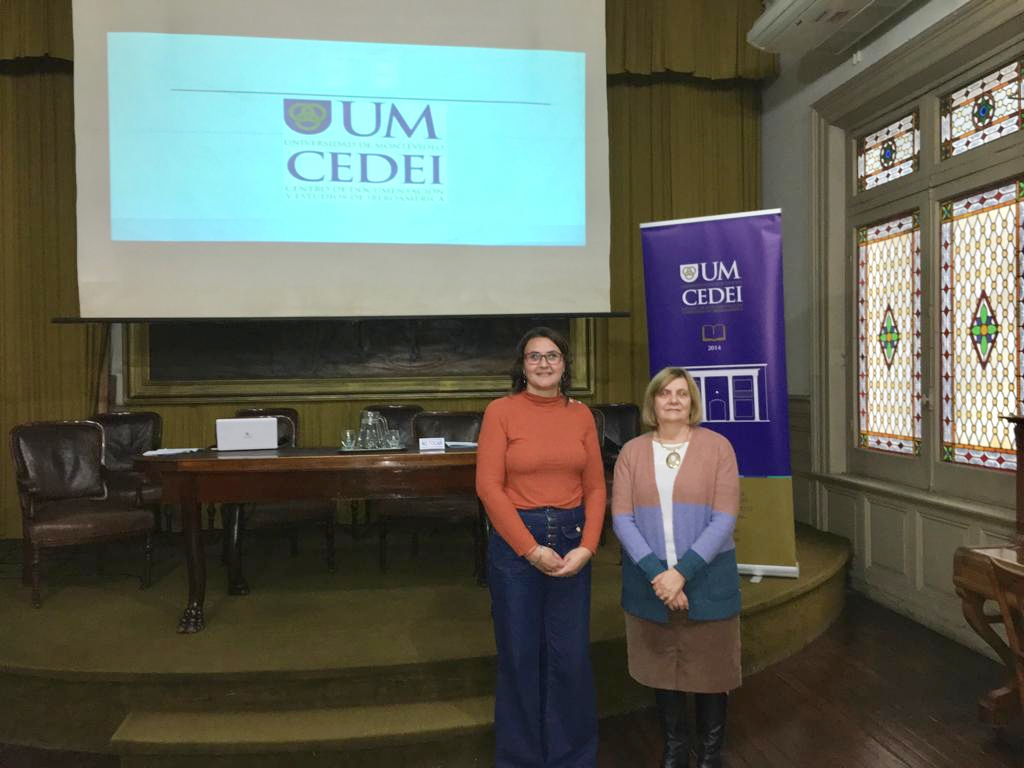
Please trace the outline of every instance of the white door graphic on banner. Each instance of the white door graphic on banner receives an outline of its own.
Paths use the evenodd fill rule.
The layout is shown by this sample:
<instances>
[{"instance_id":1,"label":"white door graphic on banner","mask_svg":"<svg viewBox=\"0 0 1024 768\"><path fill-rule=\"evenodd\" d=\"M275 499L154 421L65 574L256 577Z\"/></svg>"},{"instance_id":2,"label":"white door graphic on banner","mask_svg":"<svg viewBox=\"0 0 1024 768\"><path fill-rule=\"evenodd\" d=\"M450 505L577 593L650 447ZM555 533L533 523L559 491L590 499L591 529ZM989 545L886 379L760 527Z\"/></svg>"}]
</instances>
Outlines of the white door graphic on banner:
<instances>
[{"instance_id":1,"label":"white door graphic on banner","mask_svg":"<svg viewBox=\"0 0 1024 768\"><path fill-rule=\"evenodd\" d=\"M769 422L767 403L767 389L765 379L766 363L713 366L696 366L687 368L697 384L701 394L705 422Z\"/></svg>"}]
</instances>

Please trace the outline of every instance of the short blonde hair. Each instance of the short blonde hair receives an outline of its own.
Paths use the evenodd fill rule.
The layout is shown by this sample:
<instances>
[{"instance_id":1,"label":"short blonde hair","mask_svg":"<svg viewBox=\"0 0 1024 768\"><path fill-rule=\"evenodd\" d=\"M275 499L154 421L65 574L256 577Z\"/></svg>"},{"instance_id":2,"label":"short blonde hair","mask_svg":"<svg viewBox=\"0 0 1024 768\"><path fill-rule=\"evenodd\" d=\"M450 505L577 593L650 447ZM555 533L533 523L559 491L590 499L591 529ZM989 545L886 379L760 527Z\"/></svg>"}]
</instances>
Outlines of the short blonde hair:
<instances>
[{"instance_id":1,"label":"short blonde hair","mask_svg":"<svg viewBox=\"0 0 1024 768\"><path fill-rule=\"evenodd\" d=\"M654 400L658 393L673 380L681 378L686 380L690 396L690 410L688 422L692 427L702 422L702 400L700 391L695 381L689 372L682 367L670 366L662 369L652 378L646 389L642 407L642 419L647 426L654 428L658 427L654 405Z\"/></svg>"}]
</instances>

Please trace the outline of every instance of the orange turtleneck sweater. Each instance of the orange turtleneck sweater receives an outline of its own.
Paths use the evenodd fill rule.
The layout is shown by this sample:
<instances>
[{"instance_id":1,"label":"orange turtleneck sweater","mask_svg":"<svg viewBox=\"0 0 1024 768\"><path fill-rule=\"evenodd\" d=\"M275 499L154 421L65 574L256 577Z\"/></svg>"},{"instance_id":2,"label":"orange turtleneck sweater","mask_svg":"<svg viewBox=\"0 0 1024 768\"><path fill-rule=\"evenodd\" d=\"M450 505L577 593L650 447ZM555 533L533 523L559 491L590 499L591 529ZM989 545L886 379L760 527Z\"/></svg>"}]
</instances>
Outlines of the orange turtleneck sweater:
<instances>
[{"instance_id":1,"label":"orange turtleneck sweater","mask_svg":"<svg viewBox=\"0 0 1024 768\"><path fill-rule=\"evenodd\" d=\"M546 507L569 508L585 504L585 521L581 544L595 553L604 519L606 492L603 467L593 415L585 404L560 397L541 397L524 391L495 400L486 409L478 441L476 489L494 528L519 556L527 554L537 543L520 518L516 510Z\"/></svg>"}]
</instances>

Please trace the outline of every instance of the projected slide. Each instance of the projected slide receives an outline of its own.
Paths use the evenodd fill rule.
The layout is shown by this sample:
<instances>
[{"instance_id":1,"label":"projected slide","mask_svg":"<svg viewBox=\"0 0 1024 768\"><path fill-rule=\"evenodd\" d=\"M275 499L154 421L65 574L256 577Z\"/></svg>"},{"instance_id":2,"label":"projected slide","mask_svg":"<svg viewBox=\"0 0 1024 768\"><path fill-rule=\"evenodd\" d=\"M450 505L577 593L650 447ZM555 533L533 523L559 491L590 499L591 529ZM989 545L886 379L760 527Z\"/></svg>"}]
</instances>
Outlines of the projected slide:
<instances>
[{"instance_id":1,"label":"projected slide","mask_svg":"<svg viewBox=\"0 0 1024 768\"><path fill-rule=\"evenodd\" d=\"M340 243L516 246L582 246L586 244L586 194L585 55L579 52L149 33L107 32L111 237L112 241Z\"/></svg>"}]
</instances>

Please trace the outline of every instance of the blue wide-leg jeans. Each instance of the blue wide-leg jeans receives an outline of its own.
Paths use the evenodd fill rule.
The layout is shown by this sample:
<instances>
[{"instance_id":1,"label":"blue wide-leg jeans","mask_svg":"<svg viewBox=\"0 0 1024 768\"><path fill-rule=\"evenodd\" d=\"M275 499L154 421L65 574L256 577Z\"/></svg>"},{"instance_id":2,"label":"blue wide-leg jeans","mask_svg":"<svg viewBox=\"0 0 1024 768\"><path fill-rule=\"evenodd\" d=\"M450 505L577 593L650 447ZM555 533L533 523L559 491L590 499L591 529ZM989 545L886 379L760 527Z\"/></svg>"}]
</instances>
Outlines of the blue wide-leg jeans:
<instances>
[{"instance_id":1,"label":"blue wide-leg jeans","mask_svg":"<svg viewBox=\"0 0 1024 768\"><path fill-rule=\"evenodd\" d=\"M544 575L516 553L492 530L488 552L488 574L497 649L497 678L495 712L496 768L595 768L597 745L596 701L589 652L589 630L591 587L590 562L573 577L561 578ZM584 518L583 507L570 510L548 508L520 511L522 519L539 543L563 555L580 544Z\"/></svg>"}]
</instances>

